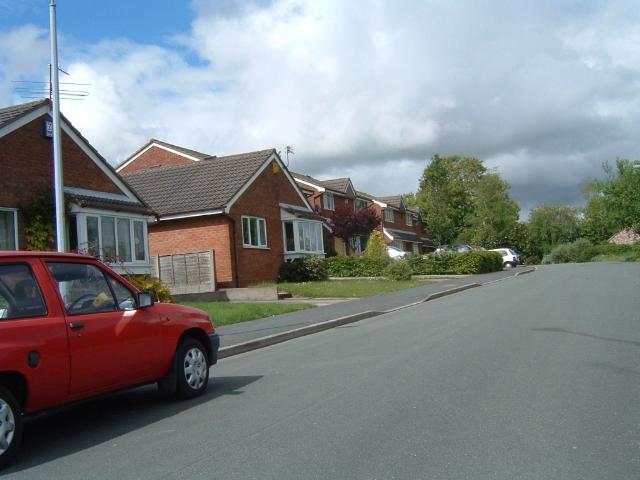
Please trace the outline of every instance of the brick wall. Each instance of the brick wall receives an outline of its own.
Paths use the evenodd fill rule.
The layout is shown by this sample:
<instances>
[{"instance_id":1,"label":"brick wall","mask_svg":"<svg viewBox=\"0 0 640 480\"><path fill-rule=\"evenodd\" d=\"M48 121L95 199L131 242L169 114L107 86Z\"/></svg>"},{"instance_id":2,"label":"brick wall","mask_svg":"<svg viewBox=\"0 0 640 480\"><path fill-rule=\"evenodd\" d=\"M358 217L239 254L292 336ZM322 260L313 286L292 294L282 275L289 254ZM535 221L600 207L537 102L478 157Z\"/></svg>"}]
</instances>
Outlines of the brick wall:
<instances>
[{"instance_id":1,"label":"brick wall","mask_svg":"<svg viewBox=\"0 0 640 480\"><path fill-rule=\"evenodd\" d=\"M273 161L258 177L232 207L229 215L236 223L236 250L238 254L237 262L239 286L243 287L254 283L275 281L281 264L284 260L284 248L283 229L280 213L279 203L304 206L304 203L279 167ZM266 218L267 244L266 249L244 247L242 235L242 215Z\"/></svg>"},{"instance_id":2,"label":"brick wall","mask_svg":"<svg viewBox=\"0 0 640 480\"><path fill-rule=\"evenodd\" d=\"M148 227L149 235L150 252L151 256L214 250L216 281L219 288L234 287L234 268L231 247L232 226L229 219L221 215L215 216L205 216L186 219L159 222Z\"/></svg>"},{"instance_id":3,"label":"brick wall","mask_svg":"<svg viewBox=\"0 0 640 480\"><path fill-rule=\"evenodd\" d=\"M124 174L130 173L136 171L162 166L177 165L191 163L194 161L184 157L153 145L151 148L143 153L131 163L119 171L119 173Z\"/></svg>"},{"instance_id":4,"label":"brick wall","mask_svg":"<svg viewBox=\"0 0 640 480\"><path fill-rule=\"evenodd\" d=\"M53 141L43 135L43 120L49 116L43 116L0 138L0 163L1 167L0 184L0 207L16 208L30 204L39 193L53 190ZM80 148L66 133L62 132L62 149L64 185L69 186L119 194L123 193ZM25 243L22 219L19 217L19 244L22 248Z\"/></svg>"}]
</instances>

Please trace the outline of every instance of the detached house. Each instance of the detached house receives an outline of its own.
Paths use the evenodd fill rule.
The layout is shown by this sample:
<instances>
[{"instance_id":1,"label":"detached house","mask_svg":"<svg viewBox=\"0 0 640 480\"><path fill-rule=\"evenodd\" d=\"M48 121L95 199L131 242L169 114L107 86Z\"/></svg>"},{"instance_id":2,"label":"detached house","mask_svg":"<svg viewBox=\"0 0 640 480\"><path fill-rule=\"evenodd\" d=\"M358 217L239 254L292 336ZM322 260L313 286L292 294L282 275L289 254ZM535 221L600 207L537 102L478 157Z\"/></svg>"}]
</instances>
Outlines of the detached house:
<instances>
[{"instance_id":1,"label":"detached house","mask_svg":"<svg viewBox=\"0 0 640 480\"><path fill-rule=\"evenodd\" d=\"M150 249L153 256L161 256L211 250L214 257L215 282L218 287L242 287L261 282L275 281L282 262L306 255L324 255L323 220L313 209L274 149L217 157L152 139L117 168L125 179L158 214L157 221L149 226Z\"/></svg>"},{"instance_id":2,"label":"detached house","mask_svg":"<svg viewBox=\"0 0 640 480\"><path fill-rule=\"evenodd\" d=\"M367 193L355 190L353 184L349 178L340 178L325 180L319 180L310 176L298 173L293 173L294 178L310 202L319 214L326 218L330 218L333 212L340 207L347 207L356 209L368 207L372 208L381 219L378 227L387 243L407 252L420 253L430 250L432 242L428 239L421 221L419 212L406 206L401 196L377 197ZM350 251L357 254L362 252L366 245L366 238L358 236L350 239ZM333 238L335 251L340 255L345 255L346 251L343 241L337 238Z\"/></svg>"},{"instance_id":3,"label":"detached house","mask_svg":"<svg viewBox=\"0 0 640 480\"><path fill-rule=\"evenodd\" d=\"M61 115L61 142L64 191L66 206L66 250L90 254L101 257L121 273L150 273L147 227L147 222L153 218L153 212L65 117ZM26 223L22 210L44 195L53 195L53 150L50 102L46 99L0 109L0 230L0 250L14 250L25 249L27 244Z\"/></svg>"}]
</instances>

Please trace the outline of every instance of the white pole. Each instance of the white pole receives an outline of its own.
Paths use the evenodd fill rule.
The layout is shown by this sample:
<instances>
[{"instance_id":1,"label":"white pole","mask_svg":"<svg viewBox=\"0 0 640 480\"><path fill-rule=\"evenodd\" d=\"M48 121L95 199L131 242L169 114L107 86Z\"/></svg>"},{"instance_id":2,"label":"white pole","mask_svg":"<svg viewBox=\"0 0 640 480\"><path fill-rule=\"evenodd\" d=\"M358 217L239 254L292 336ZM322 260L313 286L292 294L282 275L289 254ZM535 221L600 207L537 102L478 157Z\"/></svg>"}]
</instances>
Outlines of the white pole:
<instances>
[{"instance_id":1,"label":"white pole","mask_svg":"<svg viewBox=\"0 0 640 480\"><path fill-rule=\"evenodd\" d=\"M55 0L50 0L50 19L51 51L52 107L53 131L54 181L56 221L56 243L58 252L64 252L66 243L65 240L65 217L63 175L63 168L61 148L60 114L59 105L58 59L57 42L56 17L56 9Z\"/></svg>"}]
</instances>

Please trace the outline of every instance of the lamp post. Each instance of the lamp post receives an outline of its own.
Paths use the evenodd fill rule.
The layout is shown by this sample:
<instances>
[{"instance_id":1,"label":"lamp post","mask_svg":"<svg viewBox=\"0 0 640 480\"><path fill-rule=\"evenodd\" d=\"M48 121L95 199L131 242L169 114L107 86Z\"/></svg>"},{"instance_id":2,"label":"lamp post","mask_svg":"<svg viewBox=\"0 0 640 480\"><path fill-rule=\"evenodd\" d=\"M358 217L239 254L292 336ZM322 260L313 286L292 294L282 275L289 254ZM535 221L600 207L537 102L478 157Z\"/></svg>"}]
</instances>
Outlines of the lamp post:
<instances>
[{"instance_id":1,"label":"lamp post","mask_svg":"<svg viewBox=\"0 0 640 480\"><path fill-rule=\"evenodd\" d=\"M58 62L56 18L56 7L55 0L50 0L50 25L51 47L51 79L52 83L51 96L53 128L53 148L54 170L54 182L56 225L56 244L58 252L64 252L66 243L65 240L65 224L63 170L61 147L61 143L59 99Z\"/></svg>"}]
</instances>

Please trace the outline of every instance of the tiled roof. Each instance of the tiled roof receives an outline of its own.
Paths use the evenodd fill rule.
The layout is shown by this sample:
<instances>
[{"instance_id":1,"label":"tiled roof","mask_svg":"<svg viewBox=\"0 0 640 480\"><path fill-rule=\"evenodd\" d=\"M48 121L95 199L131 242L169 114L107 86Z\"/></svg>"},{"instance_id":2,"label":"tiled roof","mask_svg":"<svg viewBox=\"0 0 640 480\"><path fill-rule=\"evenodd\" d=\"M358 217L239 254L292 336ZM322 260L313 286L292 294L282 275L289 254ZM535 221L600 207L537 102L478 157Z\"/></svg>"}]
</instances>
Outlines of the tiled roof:
<instances>
[{"instance_id":1,"label":"tiled roof","mask_svg":"<svg viewBox=\"0 0 640 480\"><path fill-rule=\"evenodd\" d=\"M189 164L161 167L150 170L143 170L124 175L123 177L152 209L162 216L223 208L275 151L274 149L264 150L222 157L213 157Z\"/></svg>"},{"instance_id":2,"label":"tiled roof","mask_svg":"<svg viewBox=\"0 0 640 480\"><path fill-rule=\"evenodd\" d=\"M403 205L402 196L398 195L394 196L392 196L378 197L377 199L390 206L401 210L403 209Z\"/></svg>"},{"instance_id":3,"label":"tiled roof","mask_svg":"<svg viewBox=\"0 0 640 480\"><path fill-rule=\"evenodd\" d=\"M47 98L39 100L22 104L3 108L0 109L0 128L10 123L16 119L44 105L47 105L49 101Z\"/></svg>"},{"instance_id":4,"label":"tiled roof","mask_svg":"<svg viewBox=\"0 0 640 480\"><path fill-rule=\"evenodd\" d=\"M291 172L294 178L299 180L323 187L328 190L346 195L350 181L349 177L341 178L324 180L320 180L310 176L294 172Z\"/></svg>"},{"instance_id":5,"label":"tiled roof","mask_svg":"<svg viewBox=\"0 0 640 480\"><path fill-rule=\"evenodd\" d=\"M129 201L104 198L95 196L72 193L65 193L65 197L69 200L80 205L84 208L89 207L113 210L116 211L124 211L152 215L155 213L141 203Z\"/></svg>"},{"instance_id":6,"label":"tiled roof","mask_svg":"<svg viewBox=\"0 0 640 480\"><path fill-rule=\"evenodd\" d=\"M322 181L323 186L326 188L337 191L346 195L350 181L351 180L347 177L343 178L340 178L325 180Z\"/></svg>"}]
</instances>

